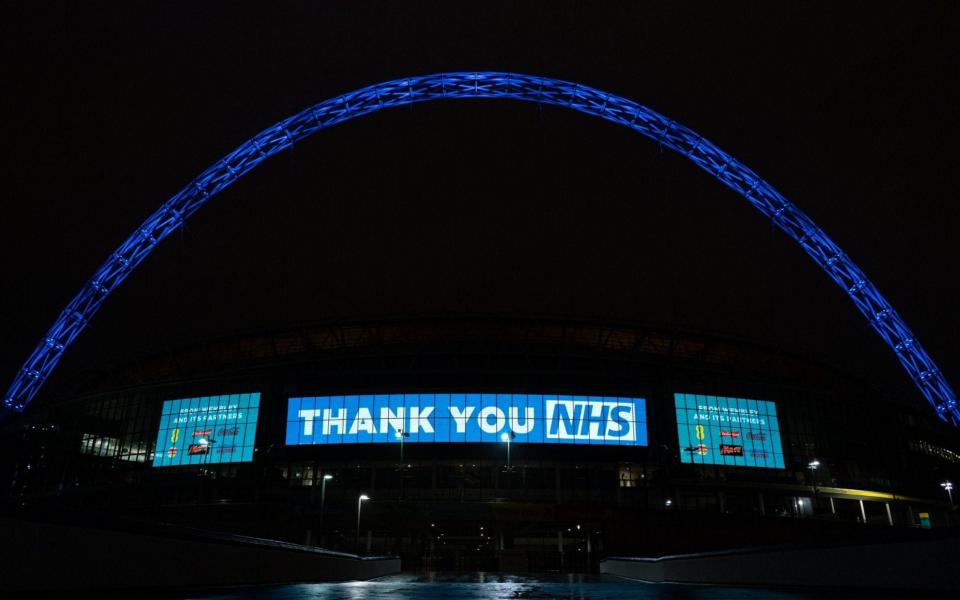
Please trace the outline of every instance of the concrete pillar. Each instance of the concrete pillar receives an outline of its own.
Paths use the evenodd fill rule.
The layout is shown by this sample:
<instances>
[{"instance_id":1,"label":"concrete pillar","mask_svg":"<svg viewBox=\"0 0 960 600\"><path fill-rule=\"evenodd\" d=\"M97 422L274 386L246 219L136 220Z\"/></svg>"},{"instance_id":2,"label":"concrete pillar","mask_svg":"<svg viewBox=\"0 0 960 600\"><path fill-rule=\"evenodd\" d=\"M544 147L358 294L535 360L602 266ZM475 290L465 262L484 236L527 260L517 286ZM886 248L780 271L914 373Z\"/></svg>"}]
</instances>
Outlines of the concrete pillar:
<instances>
[{"instance_id":1,"label":"concrete pillar","mask_svg":"<svg viewBox=\"0 0 960 600\"><path fill-rule=\"evenodd\" d=\"M562 573L564 566L564 560L563 537L563 531L558 529L557 535L558 549L560 556L560 567Z\"/></svg>"},{"instance_id":2,"label":"concrete pillar","mask_svg":"<svg viewBox=\"0 0 960 600\"><path fill-rule=\"evenodd\" d=\"M831 514L836 515L836 511L835 502L833 497L829 497L829 501L830 509Z\"/></svg>"},{"instance_id":3,"label":"concrete pillar","mask_svg":"<svg viewBox=\"0 0 960 600\"><path fill-rule=\"evenodd\" d=\"M867 519L865 509L864 501L861 499L859 500L859 504L862 520L862 521L865 525L867 523Z\"/></svg>"},{"instance_id":4,"label":"concrete pillar","mask_svg":"<svg viewBox=\"0 0 960 600\"><path fill-rule=\"evenodd\" d=\"M888 519L888 524L891 526L895 525L894 524L893 518L890 505L889 502L884 502L885 506L886 512Z\"/></svg>"},{"instance_id":5,"label":"concrete pillar","mask_svg":"<svg viewBox=\"0 0 960 600\"><path fill-rule=\"evenodd\" d=\"M623 480L621 475L618 469L618 477L616 483L616 490L615 494L616 504L618 507L622 505L622 494Z\"/></svg>"},{"instance_id":6,"label":"concrete pillar","mask_svg":"<svg viewBox=\"0 0 960 600\"><path fill-rule=\"evenodd\" d=\"M561 504L562 490L561 481L562 475L562 471L559 466L554 468L555 474L555 481L556 495L555 499L556 503Z\"/></svg>"}]
</instances>

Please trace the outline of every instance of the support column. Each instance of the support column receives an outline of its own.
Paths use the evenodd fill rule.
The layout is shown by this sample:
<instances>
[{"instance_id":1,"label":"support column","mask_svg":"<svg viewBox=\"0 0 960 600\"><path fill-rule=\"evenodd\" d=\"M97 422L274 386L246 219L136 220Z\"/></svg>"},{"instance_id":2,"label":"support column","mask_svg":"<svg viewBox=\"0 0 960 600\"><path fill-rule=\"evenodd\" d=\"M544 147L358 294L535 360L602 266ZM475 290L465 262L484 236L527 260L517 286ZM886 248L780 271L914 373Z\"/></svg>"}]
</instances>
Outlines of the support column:
<instances>
[{"instance_id":1,"label":"support column","mask_svg":"<svg viewBox=\"0 0 960 600\"><path fill-rule=\"evenodd\" d=\"M833 497L829 497L829 499L830 511L832 515L836 515L836 511L835 502Z\"/></svg>"},{"instance_id":2,"label":"support column","mask_svg":"<svg viewBox=\"0 0 960 600\"><path fill-rule=\"evenodd\" d=\"M560 557L560 569L563 573L564 563L564 558L563 535L563 531L558 529L557 536L558 549Z\"/></svg>"},{"instance_id":3,"label":"support column","mask_svg":"<svg viewBox=\"0 0 960 600\"><path fill-rule=\"evenodd\" d=\"M562 474L562 469L558 466L554 468L555 474L555 484L556 494L555 499L556 503L561 504L562 489L561 482Z\"/></svg>"},{"instance_id":4,"label":"support column","mask_svg":"<svg viewBox=\"0 0 960 600\"><path fill-rule=\"evenodd\" d=\"M762 491L757 493L758 504L759 508L759 514L762 516L766 514L765 509L765 503L763 493Z\"/></svg>"},{"instance_id":5,"label":"support column","mask_svg":"<svg viewBox=\"0 0 960 600\"><path fill-rule=\"evenodd\" d=\"M623 482L622 475L619 471L620 467L618 465L618 477L616 483L616 489L615 493L616 505L618 507L622 505L622 494ZM632 476L632 470L631 473Z\"/></svg>"},{"instance_id":6,"label":"support column","mask_svg":"<svg viewBox=\"0 0 960 600\"><path fill-rule=\"evenodd\" d=\"M865 525L867 523L867 519L865 509L864 501L861 499L859 500L859 504L862 520L862 521Z\"/></svg>"},{"instance_id":7,"label":"support column","mask_svg":"<svg viewBox=\"0 0 960 600\"><path fill-rule=\"evenodd\" d=\"M889 502L884 502L885 506L886 512L888 519L888 524L891 526L895 525L894 524L893 518L890 505Z\"/></svg>"}]
</instances>

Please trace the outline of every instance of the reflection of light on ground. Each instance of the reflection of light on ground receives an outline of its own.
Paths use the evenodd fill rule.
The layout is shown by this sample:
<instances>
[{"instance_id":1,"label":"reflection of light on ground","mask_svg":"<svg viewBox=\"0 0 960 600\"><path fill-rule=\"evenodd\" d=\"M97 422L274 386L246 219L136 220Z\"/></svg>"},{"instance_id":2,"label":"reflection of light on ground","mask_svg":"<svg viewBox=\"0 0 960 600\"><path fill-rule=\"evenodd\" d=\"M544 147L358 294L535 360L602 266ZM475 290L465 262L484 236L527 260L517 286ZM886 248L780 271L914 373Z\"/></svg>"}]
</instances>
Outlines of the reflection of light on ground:
<instances>
[{"instance_id":1,"label":"reflection of light on ground","mask_svg":"<svg viewBox=\"0 0 960 600\"><path fill-rule=\"evenodd\" d=\"M227 592L199 594L193 598L208 600L507 600L869 600L892 600L903 596L841 591L831 592L795 592L666 584L650 584L597 575L561 575L557 574L523 575L478 572L474 573L443 573L403 574L385 577L370 581L266 586L232 589Z\"/></svg>"}]
</instances>

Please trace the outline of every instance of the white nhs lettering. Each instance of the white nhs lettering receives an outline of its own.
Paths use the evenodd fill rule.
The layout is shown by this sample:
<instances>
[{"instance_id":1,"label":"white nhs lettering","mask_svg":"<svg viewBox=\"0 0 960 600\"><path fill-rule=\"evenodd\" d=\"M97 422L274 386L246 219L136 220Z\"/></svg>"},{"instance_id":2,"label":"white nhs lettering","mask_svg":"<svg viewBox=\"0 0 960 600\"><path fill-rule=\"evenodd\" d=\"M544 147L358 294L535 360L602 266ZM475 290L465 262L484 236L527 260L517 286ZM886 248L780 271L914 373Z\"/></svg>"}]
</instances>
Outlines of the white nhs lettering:
<instances>
[{"instance_id":1,"label":"white nhs lettering","mask_svg":"<svg viewBox=\"0 0 960 600\"><path fill-rule=\"evenodd\" d=\"M545 400L545 407L547 428L545 434L548 439L576 440L580 439L631 442L636 441L635 414L635 404L631 402L575 400Z\"/></svg>"}]
</instances>

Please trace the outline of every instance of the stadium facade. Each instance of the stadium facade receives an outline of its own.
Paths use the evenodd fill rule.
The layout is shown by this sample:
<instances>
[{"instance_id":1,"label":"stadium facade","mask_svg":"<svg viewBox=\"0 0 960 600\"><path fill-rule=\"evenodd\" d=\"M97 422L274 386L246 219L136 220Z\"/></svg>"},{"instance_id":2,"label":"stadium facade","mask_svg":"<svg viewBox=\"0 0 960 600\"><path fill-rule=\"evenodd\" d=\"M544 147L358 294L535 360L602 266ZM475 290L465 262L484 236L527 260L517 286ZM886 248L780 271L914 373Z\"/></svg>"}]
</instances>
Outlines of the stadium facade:
<instances>
[{"instance_id":1,"label":"stadium facade","mask_svg":"<svg viewBox=\"0 0 960 600\"><path fill-rule=\"evenodd\" d=\"M409 317L319 324L215 340L84 374L58 395L5 426L3 441L11 504L47 510L97 512L132 520L145 519L339 549L401 554L406 565L456 569L590 569L602 555L702 550L788 541L836 539L956 524L957 518L940 483L960 477L960 445L955 430L922 406L891 401L873 386L810 357L772 346L725 336L621 322L549 318L459 317Z\"/></svg>"}]
</instances>

